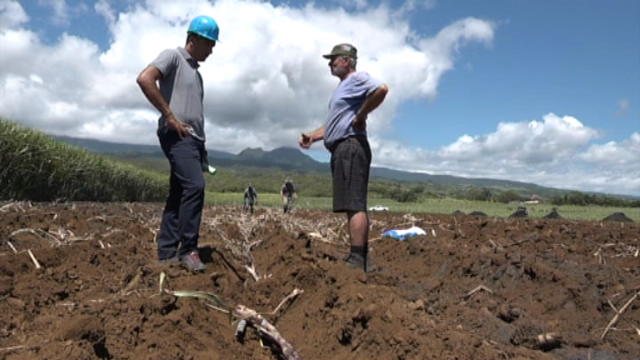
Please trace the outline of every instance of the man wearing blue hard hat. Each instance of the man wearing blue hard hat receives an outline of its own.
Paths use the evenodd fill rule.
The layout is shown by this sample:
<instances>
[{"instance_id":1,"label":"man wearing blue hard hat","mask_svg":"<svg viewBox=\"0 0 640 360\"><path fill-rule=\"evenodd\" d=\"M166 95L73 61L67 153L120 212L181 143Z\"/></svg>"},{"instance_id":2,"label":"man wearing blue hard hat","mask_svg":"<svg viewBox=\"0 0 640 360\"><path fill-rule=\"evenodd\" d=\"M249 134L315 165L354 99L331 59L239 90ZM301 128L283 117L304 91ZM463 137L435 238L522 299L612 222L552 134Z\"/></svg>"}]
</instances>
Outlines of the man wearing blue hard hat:
<instances>
[{"instance_id":1,"label":"man wearing blue hard hat","mask_svg":"<svg viewBox=\"0 0 640 360\"><path fill-rule=\"evenodd\" d=\"M199 256L198 247L199 230L204 199L205 182L202 169L209 169L205 147L203 100L204 96L202 78L198 70L199 63L206 60L218 40L219 28L215 20L208 16L198 16L192 20L188 28L185 46L162 51L138 76L137 82L147 99L161 114L158 123L157 134L163 151L170 163L171 170L169 195L166 202L157 239L158 255L160 263L180 263L188 269L194 271L202 271L206 269Z\"/></svg>"}]
</instances>

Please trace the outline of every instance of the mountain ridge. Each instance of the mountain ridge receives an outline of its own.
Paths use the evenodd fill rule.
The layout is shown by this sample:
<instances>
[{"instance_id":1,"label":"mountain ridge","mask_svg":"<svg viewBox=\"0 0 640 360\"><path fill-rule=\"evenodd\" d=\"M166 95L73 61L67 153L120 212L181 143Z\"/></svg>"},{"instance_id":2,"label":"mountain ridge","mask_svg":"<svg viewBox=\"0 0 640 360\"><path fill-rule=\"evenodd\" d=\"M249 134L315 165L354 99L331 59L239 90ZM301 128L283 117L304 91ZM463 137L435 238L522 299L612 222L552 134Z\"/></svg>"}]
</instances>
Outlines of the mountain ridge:
<instances>
[{"instance_id":1,"label":"mountain ridge","mask_svg":"<svg viewBox=\"0 0 640 360\"><path fill-rule=\"evenodd\" d=\"M208 148L208 158L213 165L222 167L245 166L264 168L277 168L285 171L312 172L330 174L330 164L317 161L296 148L288 147L279 147L267 152L261 148L246 148L237 154ZM425 173L398 170L382 167L372 166L371 171L371 179L419 183L428 183L440 186L474 187L517 191L522 194L537 194L543 196L552 196L559 195L572 191L541 186L536 184L519 181L485 178L472 178L449 175L436 175ZM128 158L137 157L164 157L159 145L144 145L109 142L100 140L79 138L64 136L53 136L58 140L84 148L89 151L112 156Z\"/></svg>"}]
</instances>

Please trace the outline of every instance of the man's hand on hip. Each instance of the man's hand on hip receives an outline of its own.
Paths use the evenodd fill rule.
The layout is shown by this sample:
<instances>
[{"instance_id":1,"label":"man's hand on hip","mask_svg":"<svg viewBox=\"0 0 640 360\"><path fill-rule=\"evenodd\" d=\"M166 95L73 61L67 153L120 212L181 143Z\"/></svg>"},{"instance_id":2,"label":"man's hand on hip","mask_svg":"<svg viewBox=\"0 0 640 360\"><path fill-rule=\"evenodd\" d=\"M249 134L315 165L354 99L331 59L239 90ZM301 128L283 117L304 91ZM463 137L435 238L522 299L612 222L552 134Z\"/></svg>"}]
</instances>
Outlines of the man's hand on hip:
<instances>
[{"instance_id":1,"label":"man's hand on hip","mask_svg":"<svg viewBox=\"0 0 640 360\"><path fill-rule=\"evenodd\" d=\"M170 129L175 130L178 135L180 139L182 139L190 134L189 127L189 126L180 121L172 114L170 114L166 119L166 126Z\"/></svg>"}]
</instances>

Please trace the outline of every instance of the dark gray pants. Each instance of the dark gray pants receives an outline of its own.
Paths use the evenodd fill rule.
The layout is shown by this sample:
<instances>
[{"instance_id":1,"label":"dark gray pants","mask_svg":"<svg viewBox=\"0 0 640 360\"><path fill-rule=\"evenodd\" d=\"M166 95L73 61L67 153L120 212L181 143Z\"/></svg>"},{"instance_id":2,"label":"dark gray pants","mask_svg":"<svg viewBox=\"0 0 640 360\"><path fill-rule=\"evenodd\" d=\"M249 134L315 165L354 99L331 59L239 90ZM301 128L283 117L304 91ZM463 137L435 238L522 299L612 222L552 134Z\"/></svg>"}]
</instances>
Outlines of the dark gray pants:
<instances>
[{"instance_id":1,"label":"dark gray pants","mask_svg":"<svg viewBox=\"0 0 640 360\"><path fill-rule=\"evenodd\" d=\"M177 255L181 256L197 249L202 210L204 202L204 192L205 184L202 169L202 158L204 151L204 143L195 139L190 136L180 139L174 131L158 132L159 140L163 151L170 163L171 168L170 183L170 191L165 206L157 240L159 259L166 259Z\"/></svg>"}]
</instances>

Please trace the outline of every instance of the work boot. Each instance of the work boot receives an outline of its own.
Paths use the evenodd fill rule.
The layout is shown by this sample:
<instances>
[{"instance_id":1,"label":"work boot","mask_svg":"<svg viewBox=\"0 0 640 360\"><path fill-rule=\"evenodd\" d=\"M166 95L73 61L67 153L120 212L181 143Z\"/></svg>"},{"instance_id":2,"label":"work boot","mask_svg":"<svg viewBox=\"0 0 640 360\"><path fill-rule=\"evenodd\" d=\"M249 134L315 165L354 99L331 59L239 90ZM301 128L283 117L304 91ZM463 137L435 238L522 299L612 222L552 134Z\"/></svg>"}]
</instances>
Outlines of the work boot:
<instances>
[{"instance_id":1,"label":"work boot","mask_svg":"<svg viewBox=\"0 0 640 360\"><path fill-rule=\"evenodd\" d=\"M191 271L198 272L206 270L206 265L200 260L199 254L197 250L194 250L189 253L181 257L180 261L183 267L184 267Z\"/></svg>"},{"instance_id":2,"label":"work boot","mask_svg":"<svg viewBox=\"0 0 640 360\"><path fill-rule=\"evenodd\" d=\"M344 260L349 267L362 270L366 273L374 272L382 270L381 268L373 265L369 258L366 262L366 268L365 265L365 260L360 254L350 253Z\"/></svg>"}]
</instances>

